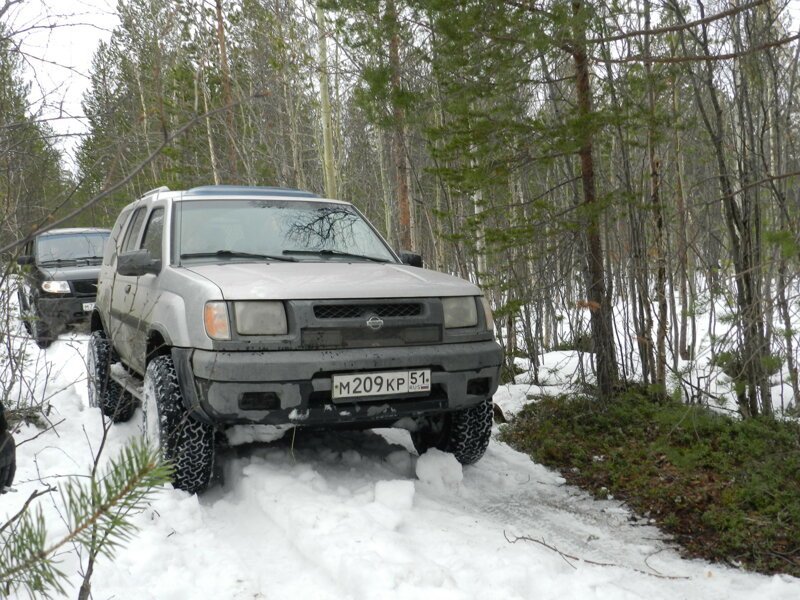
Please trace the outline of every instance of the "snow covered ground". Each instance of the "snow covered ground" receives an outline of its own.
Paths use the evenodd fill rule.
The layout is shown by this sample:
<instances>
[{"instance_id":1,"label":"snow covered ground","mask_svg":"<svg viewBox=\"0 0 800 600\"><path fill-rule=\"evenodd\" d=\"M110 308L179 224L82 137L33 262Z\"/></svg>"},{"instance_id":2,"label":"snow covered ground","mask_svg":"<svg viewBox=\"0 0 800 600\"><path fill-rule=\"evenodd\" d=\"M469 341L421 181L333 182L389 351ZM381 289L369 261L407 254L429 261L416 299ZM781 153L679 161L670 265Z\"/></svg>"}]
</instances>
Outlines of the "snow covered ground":
<instances>
[{"instance_id":1,"label":"snow covered ground","mask_svg":"<svg viewBox=\"0 0 800 600\"><path fill-rule=\"evenodd\" d=\"M134 518L141 531L112 561L101 558L96 566L92 586L95 599L251 599L255 598L374 599L545 599L549 598L792 599L800 598L800 580L785 576L765 577L695 560L684 560L654 527L635 522L619 500L595 501L551 471L494 439L479 464L463 468L449 455L434 451L418 458L405 431L383 430L369 432L291 433L273 444L243 446L223 452L219 460L224 481L199 498L170 488L162 490L147 511ZM30 369L46 374L46 389L40 376L32 393L50 397L50 421L59 425L44 433L29 425L14 434L19 445L16 492L0 496L0 519L17 511L32 491L88 471L104 427L99 410L88 407L84 368L86 335L69 334L42 353L29 343ZM130 437L140 434L141 411L129 423L112 427L104 455L113 458ZM512 413L538 388L519 384L502 387L496 398ZM70 549L59 557L61 570L71 575L69 597L77 597L81 565L79 554ZM53 539L64 533L56 493L40 499ZM533 541L509 542L520 535L540 540L566 556ZM549 358L560 364L564 353Z\"/></svg>"}]
</instances>

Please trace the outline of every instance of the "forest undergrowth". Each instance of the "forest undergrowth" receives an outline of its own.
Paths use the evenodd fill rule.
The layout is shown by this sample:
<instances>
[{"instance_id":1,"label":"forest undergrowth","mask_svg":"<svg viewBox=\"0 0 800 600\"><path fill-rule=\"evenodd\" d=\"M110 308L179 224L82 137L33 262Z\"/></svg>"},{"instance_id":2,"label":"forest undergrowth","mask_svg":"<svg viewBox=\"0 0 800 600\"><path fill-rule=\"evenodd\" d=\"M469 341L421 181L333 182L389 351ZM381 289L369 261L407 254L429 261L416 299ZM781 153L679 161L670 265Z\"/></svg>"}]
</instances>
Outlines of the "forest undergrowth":
<instances>
[{"instance_id":1,"label":"forest undergrowth","mask_svg":"<svg viewBox=\"0 0 800 600\"><path fill-rule=\"evenodd\" d=\"M683 404L663 395L653 394L639 386L622 390L612 402L602 403L588 396L539 396L501 430L501 439L541 463L560 471L570 484L577 485L604 499L611 497L626 502L638 520L654 523L676 541L685 556L698 557L767 574L784 573L800 578L800 423L764 417L738 420L700 406Z\"/></svg>"}]
</instances>

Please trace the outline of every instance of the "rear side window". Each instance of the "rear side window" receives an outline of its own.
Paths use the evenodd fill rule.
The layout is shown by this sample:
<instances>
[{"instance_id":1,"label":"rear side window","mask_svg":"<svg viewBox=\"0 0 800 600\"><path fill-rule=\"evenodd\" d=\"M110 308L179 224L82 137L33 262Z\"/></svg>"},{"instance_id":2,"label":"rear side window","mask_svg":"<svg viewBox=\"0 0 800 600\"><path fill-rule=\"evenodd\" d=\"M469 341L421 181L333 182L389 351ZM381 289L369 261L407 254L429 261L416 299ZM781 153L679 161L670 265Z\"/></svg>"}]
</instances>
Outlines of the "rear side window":
<instances>
[{"instance_id":1,"label":"rear side window","mask_svg":"<svg viewBox=\"0 0 800 600\"><path fill-rule=\"evenodd\" d=\"M162 246L164 219L164 208L155 208L152 212L147 225L142 242L141 248L148 250L152 258L160 260L162 257Z\"/></svg>"},{"instance_id":2,"label":"rear side window","mask_svg":"<svg viewBox=\"0 0 800 600\"><path fill-rule=\"evenodd\" d=\"M119 248L121 232L130 215L131 210L124 210L118 218L113 228L109 237L109 240L106 246L103 261L104 266L113 264L116 258Z\"/></svg>"},{"instance_id":3,"label":"rear side window","mask_svg":"<svg viewBox=\"0 0 800 600\"><path fill-rule=\"evenodd\" d=\"M141 207L134 213L126 233L121 252L125 253L134 250L134 245L139 236L145 217L145 208Z\"/></svg>"}]
</instances>

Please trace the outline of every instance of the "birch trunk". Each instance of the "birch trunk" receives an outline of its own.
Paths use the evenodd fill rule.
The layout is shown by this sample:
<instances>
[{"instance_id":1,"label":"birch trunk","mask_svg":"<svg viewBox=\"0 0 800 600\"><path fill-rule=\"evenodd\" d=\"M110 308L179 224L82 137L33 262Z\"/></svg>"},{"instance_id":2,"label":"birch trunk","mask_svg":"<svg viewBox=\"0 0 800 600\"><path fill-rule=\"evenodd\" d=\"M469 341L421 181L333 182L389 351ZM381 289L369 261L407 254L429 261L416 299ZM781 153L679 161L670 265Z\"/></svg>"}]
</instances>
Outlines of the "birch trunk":
<instances>
[{"instance_id":1,"label":"birch trunk","mask_svg":"<svg viewBox=\"0 0 800 600\"><path fill-rule=\"evenodd\" d=\"M333 138L329 83L328 76L326 28L324 12L318 3L316 10L316 16L319 33L318 41L319 49L320 96L323 142L323 166L325 194L328 198L337 198L337 185L333 144Z\"/></svg>"}]
</instances>

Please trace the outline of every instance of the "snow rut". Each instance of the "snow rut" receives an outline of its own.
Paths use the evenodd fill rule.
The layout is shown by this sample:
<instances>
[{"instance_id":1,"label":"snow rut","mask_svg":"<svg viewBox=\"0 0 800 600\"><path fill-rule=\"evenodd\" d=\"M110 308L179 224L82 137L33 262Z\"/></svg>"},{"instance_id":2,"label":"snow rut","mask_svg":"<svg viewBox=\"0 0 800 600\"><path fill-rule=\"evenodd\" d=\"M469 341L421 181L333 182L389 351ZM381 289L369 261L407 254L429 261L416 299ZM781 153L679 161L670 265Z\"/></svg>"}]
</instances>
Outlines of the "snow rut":
<instances>
[{"instance_id":1,"label":"snow rut","mask_svg":"<svg viewBox=\"0 0 800 600\"><path fill-rule=\"evenodd\" d=\"M562 570L567 578L572 569L556 554L531 545L507 543L502 532L541 538L565 552L596 561L647 570L644 559L656 549L652 544L642 544L640 530L620 542L612 537L625 523L628 514L608 504L606 513L591 507L592 500L581 495L569 496L554 474L528 461L520 476L515 465L491 450L484 463L464 469L464 479L421 481L414 475L417 460L402 432L382 432L382 436L367 432L304 433L293 449L286 440L268 447L249 447L227 461L224 489L203 500L224 521L238 511L253 515L252 523L219 523L220 535L252 562L252 554L263 553L273 556L284 547L323 588L336 587L338 597L360 599L384 597L417 599L420 594L432 594L437 598L526 598L537 586L537 570ZM527 570L511 570L509 558L523 559L536 556ZM239 537L224 532L227 528L245 533ZM265 535L253 533L263 528Z\"/></svg>"},{"instance_id":2,"label":"snow rut","mask_svg":"<svg viewBox=\"0 0 800 600\"><path fill-rule=\"evenodd\" d=\"M542 600L572 598L746 600L797 600L800 583L787 577L764 577L679 558L653 528L632 526L617 502L597 502L568 485L556 474L494 441L482 461L463 470L450 455L431 451L418 459L406 432L381 430L376 432L298 432L294 445L288 440L219 453L225 481L199 497L167 488L160 492L149 509L135 518L140 530L128 546L121 548L113 563L103 558L96 566L92 589L97 597L178 600L189 598L247 599L274 598L433 600ZM88 407L83 359L86 336L64 337L35 358L39 366L47 361L46 378L59 431L42 433L27 425L19 436L33 438L18 449L18 494L0 496L0 513L16 512L16 503L39 485L39 475L82 471L103 433L100 411ZM509 544L503 533L539 538L566 553L622 568L597 567L583 562L570 565L556 553L532 543ZM112 427L107 440L107 456L114 456L129 438L139 433L139 411L129 423ZM75 593L80 584L78 555L71 551L59 558ZM60 515L52 499L40 503L50 523L60 524ZM648 564L665 574L687 576L685 581L643 576Z\"/></svg>"}]
</instances>

